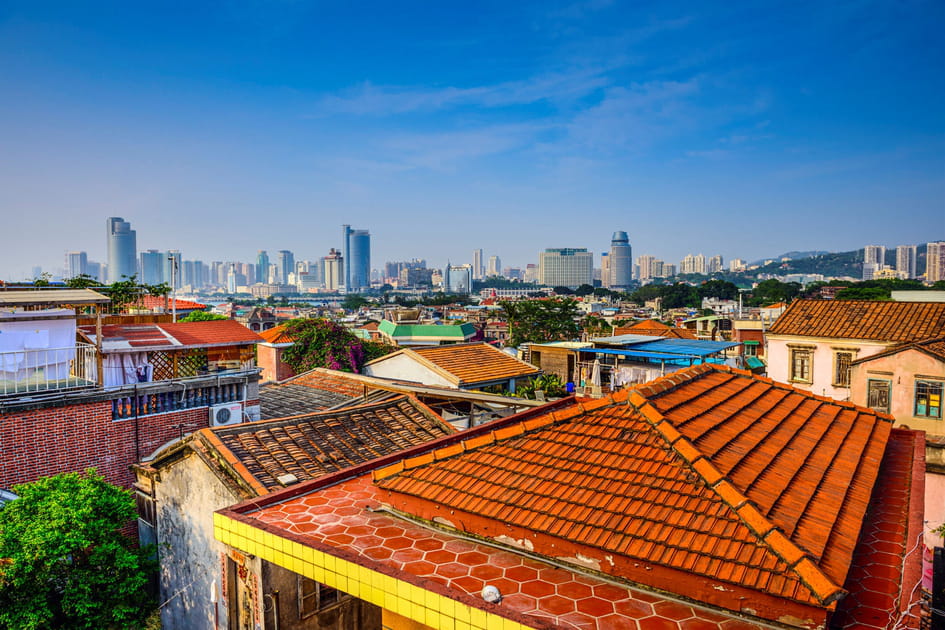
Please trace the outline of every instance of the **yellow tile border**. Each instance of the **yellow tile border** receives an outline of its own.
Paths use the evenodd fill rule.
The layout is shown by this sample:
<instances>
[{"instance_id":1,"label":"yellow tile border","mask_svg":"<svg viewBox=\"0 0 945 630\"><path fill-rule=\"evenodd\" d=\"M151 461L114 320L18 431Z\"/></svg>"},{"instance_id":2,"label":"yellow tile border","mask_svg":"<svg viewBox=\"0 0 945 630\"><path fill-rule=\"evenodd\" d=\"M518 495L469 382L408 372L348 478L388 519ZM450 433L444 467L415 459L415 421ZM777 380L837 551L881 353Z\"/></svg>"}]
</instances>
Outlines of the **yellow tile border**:
<instances>
[{"instance_id":1,"label":"yellow tile border","mask_svg":"<svg viewBox=\"0 0 945 630\"><path fill-rule=\"evenodd\" d=\"M471 630L525 630L530 627L518 622L469 605L361 565L298 543L216 512L213 516L214 538L244 553L254 555L288 570L305 576L359 598L363 600L439 630L453 630L460 628Z\"/></svg>"}]
</instances>

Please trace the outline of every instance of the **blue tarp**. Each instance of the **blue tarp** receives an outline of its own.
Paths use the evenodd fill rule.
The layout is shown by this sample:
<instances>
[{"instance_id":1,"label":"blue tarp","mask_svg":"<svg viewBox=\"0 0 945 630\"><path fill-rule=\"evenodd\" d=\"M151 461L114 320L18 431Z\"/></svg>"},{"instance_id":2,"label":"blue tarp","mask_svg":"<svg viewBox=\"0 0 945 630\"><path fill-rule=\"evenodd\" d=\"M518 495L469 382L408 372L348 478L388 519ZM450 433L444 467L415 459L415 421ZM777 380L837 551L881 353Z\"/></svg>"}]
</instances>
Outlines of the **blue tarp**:
<instances>
[{"instance_id":1,"label":"blue tarp","mask_svg":"<svg viewBox=\"0 0 945 630\"><path fill-rule=\"evenodd\" d=\"M736 342L720 342L716 341L665 339L657 338L656 340L630 344L621 349L583 348L579 352L627 356L646 357L658 359L676 359L688 357L703 357L715 354L727 349L741 345Z\"/></svg>"}]
</instances>

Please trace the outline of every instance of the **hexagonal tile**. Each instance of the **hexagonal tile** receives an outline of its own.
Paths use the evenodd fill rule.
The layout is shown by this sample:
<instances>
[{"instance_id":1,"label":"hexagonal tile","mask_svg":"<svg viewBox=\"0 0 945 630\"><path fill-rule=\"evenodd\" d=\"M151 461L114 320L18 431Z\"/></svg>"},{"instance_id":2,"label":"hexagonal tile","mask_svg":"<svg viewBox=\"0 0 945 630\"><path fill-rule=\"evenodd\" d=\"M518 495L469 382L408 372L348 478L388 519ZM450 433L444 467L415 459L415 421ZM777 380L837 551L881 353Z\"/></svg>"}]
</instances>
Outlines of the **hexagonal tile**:
<instances>
[{"instance_id":1,"label":"hexagonal tile","mask_svg":"<svg viewBox=\"0 0 945 630\"><path fill-rule=\"evenodd\" d=\"M538 575L538 571L533 568L525 566L519 566L515 567L512 567L505 570L505 577L508 579L519 582L525 582L536 579Z\"/></svg>"},{"instance_id":2,"label":"hexagonal tile","mask_svg":"<svg viewBox=\"0 0 945 630\"><path fill-rule=\"evenodd\" d=\"M546 567L539 570L539 578L547 582L556 584L560 584L571 581L571 573L562 569L549 567Z\"/></svg>"},{"instance_id":3,"label":"hexagonal tile","mask_svg":"<svg viewBox=\"0 0 945 630\"><path fill-rule=\"evenodd\" d=\"M386 560L390 558L393 552L391 550L384 547L371 547L373 548L366 549L361 552L363 555L377 561Z\"/></svg>"},{"instance_id":4,"label":"hexagonal tile","mask_svg":"<svg viewBox=\"0 0 945 630\"><path fill-rule=\"evenodd\" d=\"M454 578L468 575L469 567L463 564L456 562L448 562L450 563L441 564L436 567L435 573L448 578Z\"/></svg>"},{"instance_id":5,"label":"hexagonal tile","mask_svg":"<svg viewBox=\"0 0 945 630\"><path fill-rule=\"evenodd\" d=\"M633 599L626 599L614 602L615 611L620 614L624 615L631 618L639 619L653 614L652 604Z\"/></svg>"},{"instance_id":6,"label":"hexagonal tile","mask_svg":"<svg viewBox=\"0 0 945 630\"><path fill-rule=\"evenodd\" d=\"M557 595L550 595L539 600L539 606L541 609L558 616L575 611L575 604L573 600Z\"/></svg>"},{"instance_id":7,"label":"hexagonal tile","mask_svg":"<svg viewBox=\"0 0 945 630\"><path fill-rule=\"evenodd\" d=\"M458 588L468 593L478 595L484 586L484 581L475 577L467 576L452 579L449 586Z\"/></svg>"},{"instance_id":8,"label":"hexagonal tile","mask_svg":"<svg viewBox=\"0 0 945 630\"><path fill-rule=\"evenodd\" d=\"M614 606L612 602L596 597L588 597L580 599L576 603L578 611L595 617L600 617L614 613Z\"/></svg>"},{"instance_id":9,"label":"hexagonal tile","mask_svg":"<svg viewBox=\"0 0 945 630\"><path fill-rule=\"evenodd\" d=\"M456 561L456 553L443 549L426 552L425 559L436 564L443 564Z\"/></svg>"},{"instance_id":10,"label":"hexagonal tile","mask_svg":"<svg viewBox=\"0 0 945 630\"><path fill-rule=\"evenodd\" d=\"M660 617L653 616L642 619L638 621L638 627L642 630L679 630L678 622Z\"/></svg>"},{"instance_id":11,"label":"hexagonal tile","mask_svg":"<svg viewBox=\"0 0 945 630\"><path fill-rule=\"evenodd\" d=\"M584 630L596 630L597 626L596 618L580 612L572 612L560 616L558 621L570 624L570 626Z\"/></svg>"},{"instance_id":12,"label":"hexagonal tile","mask_svg":"<svg viewBox=\"0 0 945 630\"><path fill-rule=\"evenodd\" d=\"M477 551L469 551L457 554L457 561L470 566L485 564L489 561L489 557L484 553Z\"/></svg>"},{"instance_id":13,"label":"hexagonal tile","mask_svg":"<svg viewBox=\"0 0 945 630\"><path fill-rule=\"evenodd\" d=\"M614 614L601 617L598 621L598 630L637 630L638 627L636 622L621 615Z\"/></svg>"},{"instance_id":14,"label":"hexagonal tile","mask_svg":"<svg viewBox=\"0 0 945 630\"><path fill-rule=\"evenodd\" d=\"M569 581L558 585L557 590L558 594L575 600L587 598L591 597L592 591L590 587L573 581Z\"/></svg>"},{"instance_id":15,"label":"hexagonal tile","mask_svg":"<svg viewBox=\"0 0 945 630\"><path fill-rule=\"evenodd\" d=\"M616 601L627 598L629 595L627 589L611 584L598 584L591 588L595 596L611 601Z\"/></svg>"},{"instance_id":16,"label":"hexagonal tile","mask_svg":"<svg viewBox=\"0 0 945 630\"><path fill-rule=\"evenodd\" d=\"M556 589L555 585L539 580L533 580L521 584L520 588L521 592L537 597L544 597L555 593Z\"/></svg>"},{"instance_id":17,"label":"hexagonal tile","mask_svg":"<svg viewBox=\"0 0 945 630\"><path fill-rule=\"evenodd\" d=\"M719 630L719 623L697 618L691 618L680 622L680 626L681 630Z\"/></svg>"},{"instance_id":18,"label":"hexagonal tile","mask_svg":"<svg viewBox=\"0 0 945 630\"><path fill-rule=\"evenodd\" d=\"M534 610L537 606L537 602L536 598L520 593L514 593L502 598L502 606L523 613Z\"/></svg>"},{"instance_id":19,"label":"hexagonal tile","mask_svg":"<svg viewBox=\"0 0 945 630\"><path fill-rule=\"evenodd\" d=\"M443 542L434 538L426 538L424 539L416 540L412 543L414 547L423 551L431 551L443 548Z\"/></svg>"},{"instance_id":20,"label":"hexagonal tile","mask_svg":"<svg viewBox=\"0 0 945 630\"><path fill-rule=\"evenodd\" d=\"M480 565L471 568L470 575L487 581L497 579L503 576L504 572L502 568L489 564L485 565Z\"/></svg>"},{"instance_id":21,"label":"hexagonal tile","mask_svg":"<svg viewBox=\"0 0 945 630\"><path fill-rule=\"evenodd\" d=\"M437 567L432 563L421 560L406 563L403 567L404 571L413 575L422 576L426 576L432 574Z\"/></svg>"},{"instance_id":22,"label":"hexagonal tile","mask_svg":"<svg viewBox=\"0 0 945 630\"><path fill-rule=\"evenodd\" d=\"M674 601L661 601L653 604L654 611L657 616L663 617L669 619L677 620L689 619L695 615L691 607Z\"/></svg>"}]
</instances>

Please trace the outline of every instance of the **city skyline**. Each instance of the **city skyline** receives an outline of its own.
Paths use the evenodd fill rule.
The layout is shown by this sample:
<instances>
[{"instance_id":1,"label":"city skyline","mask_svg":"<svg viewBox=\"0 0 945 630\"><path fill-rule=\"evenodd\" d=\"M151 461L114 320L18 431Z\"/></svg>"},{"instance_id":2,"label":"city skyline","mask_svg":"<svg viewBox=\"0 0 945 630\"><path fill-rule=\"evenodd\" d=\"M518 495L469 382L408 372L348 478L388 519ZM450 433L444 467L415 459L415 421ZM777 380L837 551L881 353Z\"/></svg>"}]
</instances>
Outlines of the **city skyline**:
<instances>
[{"instance_id":1,"label":"city skyline","mask_svg":"<svg viewBox=\"0 0 945 630\"><path fill-rule=\"evenodd\" d=\"M0 273L21 275L35 265L58 268L66 251L82 249L97 261L102 216L125 216L140 233L138 248L197 252L205 260L250 259L253 251L286 249L314 259L339 246L336 224L370 226L374 260L399 260L421 255L441 267L454 252L482 248L521 268L546 247L586 247L597 254L607 250L607 232L626 225L634 250L674 261L701 249L750 260L794 250L848 251L876 241L888 247L928 241L929 226L945 227L945 121L929 103L943 102L945 59L939 38L945 8L939 3L823 4L626 7L604 1L572 4L522 3L500 9L483 5L473 20L449 7L373 5L369 11L298 4L279 10L225 7L178 13L125 5L82 9L66 4L10 3L0 10L0 87L9 97L0 102L0 128L6 148L0 159L0 205L8 232L18 235L0 254Z\"/></svg>"}]
</instances>

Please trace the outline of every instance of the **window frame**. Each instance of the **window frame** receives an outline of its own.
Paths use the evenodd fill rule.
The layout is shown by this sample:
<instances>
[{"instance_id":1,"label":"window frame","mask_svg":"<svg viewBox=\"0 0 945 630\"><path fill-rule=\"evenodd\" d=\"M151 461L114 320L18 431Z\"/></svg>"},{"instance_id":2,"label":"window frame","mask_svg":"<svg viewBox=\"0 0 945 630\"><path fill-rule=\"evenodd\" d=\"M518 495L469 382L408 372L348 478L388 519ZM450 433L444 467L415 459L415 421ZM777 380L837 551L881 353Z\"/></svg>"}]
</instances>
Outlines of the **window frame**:
<instances>
[{"instance_id":1,"label":"window frame","mask_svg":"<svg viewBox=\"0 0 945 630\"><path fill-rule=\"evenodd\" d=\"M789 347L789 382L807 384L813 384L814 347L802 346ZM806 377L797 375L796 369L798 358L802 355L806 356L807 373Z\"/></svg>"},{"instance_id":2,"label":"window frame","mask_svg":"<svg viewBox=\"0 0 945 630\"><path fill-rule=\"evenodd\" d=\"M834 351L833 387L839 387L850 388L851 384L852 369L852 365L857 353L851 350L844 349ZM840 379L841 359L842 354L849 357L846 367L845 374L845 381Z\"/></svg>"},{"instance_id":3,"label":"window frame","mask_svg":"<svg viewBox=\"0 0 945 630\"><path fill-rule=\"evenodd\" d=\"M297 598L298 616L300 620L309 618L342 602L345 596L343 592L301 575L297 574ZM315 587L310 592L306 592L309 585Z\"/></svg>"},{"instance_id":4,"label":"window frame","mask_svg":"<svg viewBox=\"0 0 945 630\"><path fill-rule=\"evenodd\" d=\"M916 378L913 390L913 417L918 419L929 420L942 420L942 400L945 393L945 381L930 379L922 379ZM929 401L925 405L925 413L919 414L919 390L920 386L933 387L937 388L938 403L935 409L937 409L937 415L932 415L928 412L934 407L930 404L931 398L934 394L929 390L926 395Z\"/></svg>"},{"instance_id":5,"label":"window frame","mask_svg":"<svg viewBox=\"0 0 945 630\"><path fill-rule=\"evenodd\" d=\"M892 379L867 378L866 401L866 406L876 411L884 413L890 413L892 397ZM873 390L873 383L881 383L885 385L886 390L886 408L879 408L871 404L871 393Z\"/></svg>"}]
</instances>

